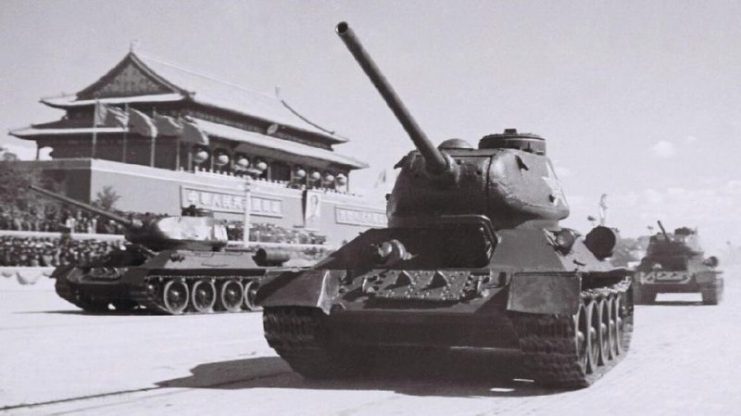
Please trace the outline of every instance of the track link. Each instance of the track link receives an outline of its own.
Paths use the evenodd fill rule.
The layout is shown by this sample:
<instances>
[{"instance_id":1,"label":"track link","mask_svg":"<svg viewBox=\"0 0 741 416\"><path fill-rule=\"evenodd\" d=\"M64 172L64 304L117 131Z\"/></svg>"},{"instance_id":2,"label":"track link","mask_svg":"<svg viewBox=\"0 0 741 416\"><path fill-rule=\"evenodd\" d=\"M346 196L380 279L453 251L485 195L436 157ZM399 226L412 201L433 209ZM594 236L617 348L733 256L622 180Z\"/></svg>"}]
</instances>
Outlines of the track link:
<instances>
[{"instance_id":1,"label":"track link","mask_svg":"<svg viewBox=\"0 0 741 416\"><path fill-rule=\"evenodd\" d=\"M349 376L360 372L365 368L364 361L360 359L359 352L346 347L341 350L333 346L326 324L326 316L317 308L286 307L284 308L267 308L263 315L263 322L265 337L268 343L295 371L308 378L322 379Z\"/></svg>"},{"instance_id":2,"label":"track link","mask_svg":"<svg viewBox=\"0 0 741 416\"><path fill-rule=\"evenodd\" d=\"M604 299L620 299L622 312L622 335L619 340L621 352L608 361L600 365L595 364L593 369L587 370L580 360L579 348L576 341L577 321L571 316L564 316L524 314L512 315L513 324L518 334L523 364L529 375L540 385L557 388L580 388L589 386L601 377L624 358L630 346L633 324L633 309L628 297L629 279L609 287L584 290L581 295L583 304Z\"/></svg>"}]
</instances>

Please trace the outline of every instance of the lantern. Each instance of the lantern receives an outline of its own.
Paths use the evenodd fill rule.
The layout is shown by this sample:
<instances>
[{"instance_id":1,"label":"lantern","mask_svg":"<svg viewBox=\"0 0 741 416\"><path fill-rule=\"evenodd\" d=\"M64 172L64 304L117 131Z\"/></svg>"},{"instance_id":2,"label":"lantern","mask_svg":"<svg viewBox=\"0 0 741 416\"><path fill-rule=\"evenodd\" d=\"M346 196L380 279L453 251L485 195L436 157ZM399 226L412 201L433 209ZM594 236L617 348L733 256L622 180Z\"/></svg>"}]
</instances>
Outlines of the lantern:
<instances>
[{"instance_id":1,"label":"lantern","mask_svg":"<svg viewBox=\"0 0 741 416\"><path fill-rule=\"evenodd\" d=\"M268 167L267 163L265 161L261 160L260 160L256 163L256 167L260 172L265 171Z\"/></svg>"},{"instance_id":2,"label":"lantern","mask_svg":"<svg viewBox=\"0 0 741 416\"><path fill-rule=\"evenodd\" d=\"M343 174L341 173L337 175L337 183L340 185L345 185L347 182L347 177Z\"/></svg>"},{"instance_id":3,"label":"lantern","mask_svg":"<svg viewBox=\"0 0 741 416\"><path fill-rule=\"evenodd\" d=\"M315 181L321 179L321 174L317 171L313 171L310 176L310 179Z\"/></svg>"},{"instance_id":4,"label":"lantern","mask_svg":"<svg viewBox=\"0 0 741 416\"><path fill-rule=\"evenodd\" d=\"M334 182L335 178L331 173L327 173L326 175L325 173L324 180L325 182L330 183Z\"/></svg>"},{"instance_id":5,"label":"lantern","mask_svg":"<svg viewBox=\"0 0 741 416\"><path fill-rule=\"evenodd\" d=\"M245 169L249 167L250 163L248 159L246 157L242 156L238 158L236 162L236 166L241 169Z\"/></svg>"},{"instance_id":6,"label":"lantern","mask_svg":"<svg viewBox=\"0 0 741 416\"><path fill-rule=\"evenodd\" d=\"M294 174L296 178L301 179L305 178L306 176L306 172L303 168L299 168L295 170Z\"/></svg>"},{"instance_id":7,"label":"lantern","mask_svg":"<svg viewBox=\"0 0 741 416\"><path fill-rule=\"evenodd\" d=\"M214 162L217 166L222 167L229 163L230 158L228 157L230 156L225 153L219 153L216 157Z\"/></svg>"},{"instance_id":8,"label":"lantern","mask_svg":"<svg viewBox=\"0 0 741 416\"><path fill-rule=\"evenodd\" d=\"M204 149L197 149L193 156L193 160L196 164L200 164L204 162L208 159L209 155L207 151Z\"/></svg>"}]
</instances>

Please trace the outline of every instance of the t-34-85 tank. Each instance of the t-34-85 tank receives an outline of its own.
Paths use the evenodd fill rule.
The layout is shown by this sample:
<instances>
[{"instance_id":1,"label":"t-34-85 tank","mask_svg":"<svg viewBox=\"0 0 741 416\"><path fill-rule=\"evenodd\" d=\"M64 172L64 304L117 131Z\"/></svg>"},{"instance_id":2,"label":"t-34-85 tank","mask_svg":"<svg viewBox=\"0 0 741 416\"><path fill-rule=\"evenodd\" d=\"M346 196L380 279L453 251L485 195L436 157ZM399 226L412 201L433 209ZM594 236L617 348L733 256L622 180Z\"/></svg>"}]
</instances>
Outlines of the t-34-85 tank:
<instances>
[{"instance_id":1,"label":"t-34-85 tank","mask_svg":"<svg viewBox=\"0 0 741 416\"><path fill-rule=\"evenodd\" d=\"M628 271L614 268L607 260L618 239L614 230L598 226L583 239L573 230L560 227L558 221L567 217L569 209L549 159L545 155L545 140L539 136L511 130L483 137L477 149L460 139L446 140L436 149L413 119L345 22L335 29L410 136L417 149L398 162L401 170L387 204L389 228L368 230L307 271L284 274L260 288L256 301L264 308L264 328L267 342L298 372L307 377L328 377L354 375L389 350L471 349L521 351L528 375L540 384L557 387L585 387L601 376L626 354L632 329L633 312Z\"/></svg>"},{"instance_id":2,"label":"t-34-85 tank","mask_svg":"<svg viewBox=\"0 0 741 416\"><path fill-rule=\"evenodd\" d=\"M662 223L658 221L660 233L650 237L646 255L641 261L634 276L635 303L648 304L655 302L657 293L701 293L703 304L716 305L721 300L723 289L723 283L722 272L717 270L718 259L713 256L705 258L699 242L697 231L686 227L677 228L673 235L666 232Z\"/></svg>"},{"instance_id":3,"label":"t-34-85 tank","mask_svg":"<svg viewBox=\"0 0 741 416\"><path fill-rule=\"evenodd\" d=\"M121 224L125 227L127 243L124 250L115 250L86 264L59 267L53 273L56 291L64 299L87 311L106 311L111 304L117 310L130 310L140 307L163 314L206 313L217 311L234 312L257 309L254 299L258 286L275 273L286 271L281 265L290 258L283 252L260 249L255 255L244 251L226 251L227 237L225 226L210 216L171 216L146 218L142 220L126 218L31 185L31 189L48 197L70 204Z\"/></svg>"}]
</instances>

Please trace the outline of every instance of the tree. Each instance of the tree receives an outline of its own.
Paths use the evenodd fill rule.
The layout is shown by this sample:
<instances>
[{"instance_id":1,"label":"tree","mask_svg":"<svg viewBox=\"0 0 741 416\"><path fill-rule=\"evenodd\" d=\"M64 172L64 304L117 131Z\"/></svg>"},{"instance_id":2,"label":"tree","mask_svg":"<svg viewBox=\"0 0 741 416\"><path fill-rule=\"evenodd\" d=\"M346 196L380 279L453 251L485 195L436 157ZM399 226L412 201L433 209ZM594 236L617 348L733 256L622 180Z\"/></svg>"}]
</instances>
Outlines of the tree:
<instances>
[{"instance_id":1,"label":"tree","mask_svg":"<svg viewBox=\"0 0 741 416\"><path fill-rule=\"evenodd\" d=\"M0 201L3 205L10 206L27 207L32 197L28 189L29 185L34 184L39 184L41 181L40 173L36 170L12 161L4 160L0 162Z\"/></svg>"},{"instance_id":2,"label":"tree","mask_svg":"<svg viewBox=\"0 0 741 416\"><path fill-rule=\"evenodd\" d=\"M92 204L107 211L111 211L114 207L117 201L121 199L120 195L116 193L112 186L104 186L103 189L96 194L96 199Z\"/></svg>"}]
</instances>

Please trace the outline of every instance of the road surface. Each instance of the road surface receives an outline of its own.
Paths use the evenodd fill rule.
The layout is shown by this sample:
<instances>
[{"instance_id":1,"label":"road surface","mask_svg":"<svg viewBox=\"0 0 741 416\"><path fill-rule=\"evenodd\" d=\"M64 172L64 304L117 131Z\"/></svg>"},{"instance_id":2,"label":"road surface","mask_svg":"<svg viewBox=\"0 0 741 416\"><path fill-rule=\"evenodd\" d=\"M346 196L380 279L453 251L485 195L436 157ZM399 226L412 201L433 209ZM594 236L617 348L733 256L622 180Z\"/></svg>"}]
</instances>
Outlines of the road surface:
<instances>
[{"instance_id":1,"label":"road surface","mask_svg":"<svg viewBox=\"0 0 741 416\"><path fill-rule=\"evenodd\" d=\"M179 415L374 415L576 415L683 414L724 415L741 413L741 331L737 330L741 321L741 269L726 270L726 294L720 306L699 305L699 295L660 295L658 305L638 306L632 348L627 358L591 388L575 391L553 391L538 389L511 369L518 357L504 357L494 363L474 357L465 366L431 365L417 357L401 357L417 363L423 375L414 377L408 372L385 371L363 380L320 382L305 381L276 356L263 339L260 313L227 314L203 316L87 315L55 296L50 280L44 279L33 286L19 286L14 279L0 278L0 414Z\"/></svg>"}]
</instances>

